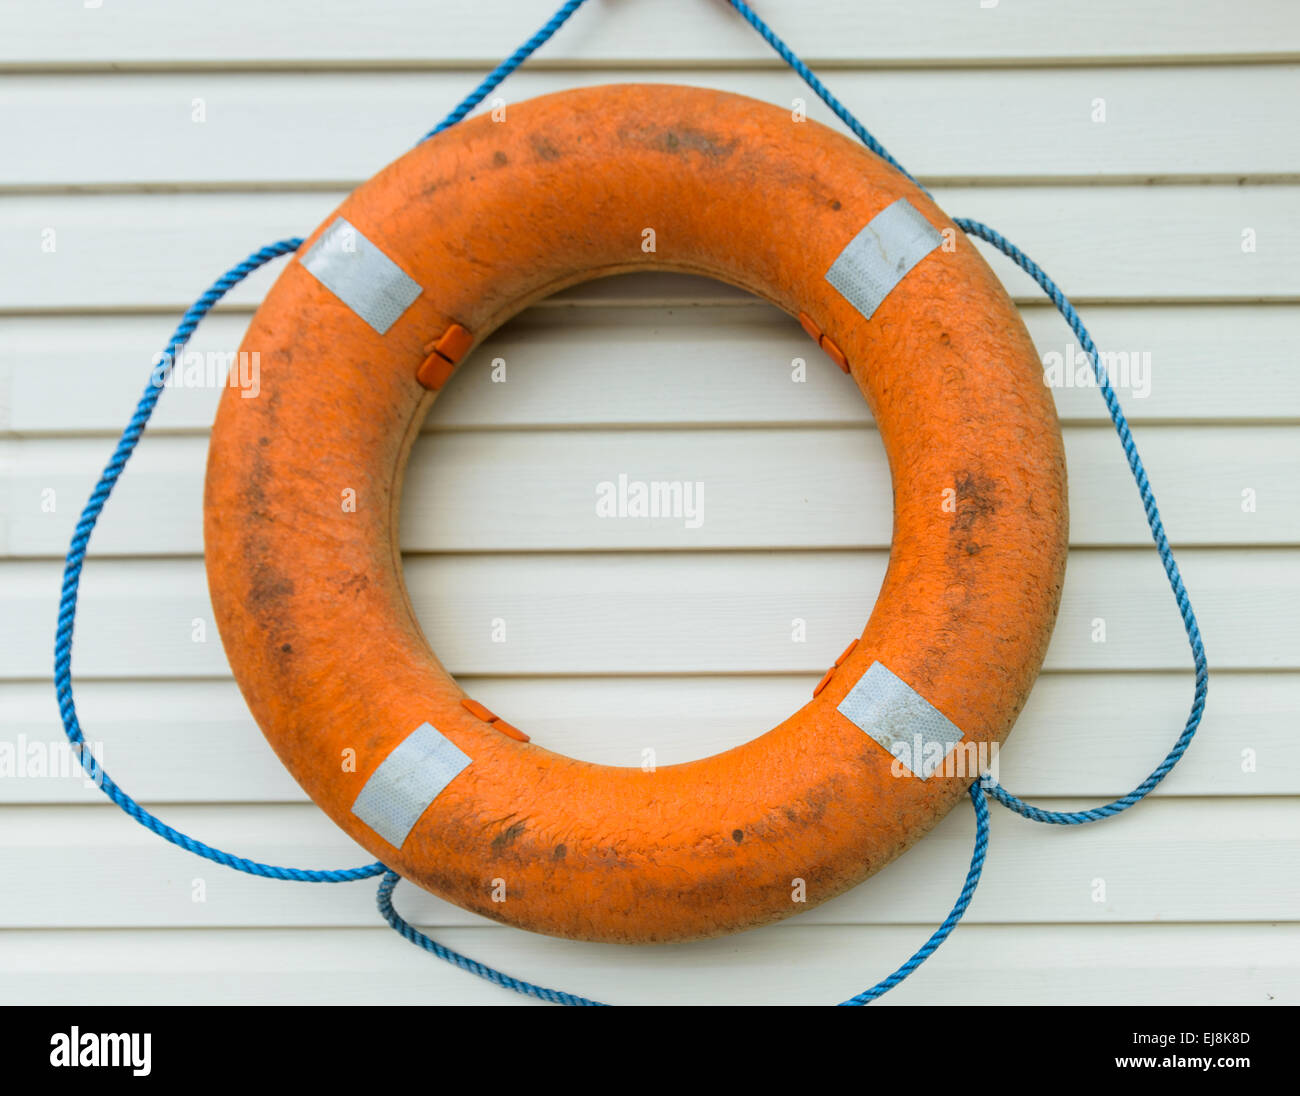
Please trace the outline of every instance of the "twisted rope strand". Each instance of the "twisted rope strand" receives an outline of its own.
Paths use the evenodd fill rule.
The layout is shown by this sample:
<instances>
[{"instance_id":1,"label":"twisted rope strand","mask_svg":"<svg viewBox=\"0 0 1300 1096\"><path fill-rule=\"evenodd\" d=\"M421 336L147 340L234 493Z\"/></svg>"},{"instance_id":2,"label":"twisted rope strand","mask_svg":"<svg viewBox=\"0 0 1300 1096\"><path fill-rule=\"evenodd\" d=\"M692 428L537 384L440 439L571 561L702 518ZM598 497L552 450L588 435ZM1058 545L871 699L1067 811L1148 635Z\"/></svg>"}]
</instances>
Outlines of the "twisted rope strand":
<instances>
[{"instance_id":1,"label":"twisted rope strand","mask_svg":"<svg viewBox=\"0 0 1300 1096\"><path fill-rule=\"evenodd\" d=\"M948 937L964 915L974 895L981 877L988 847L989 817L987 802L981 780L970 784L969 794L974 806L976 818L976 838L968 871L955 905L944 920L922 947L894 972L869 989L841 1003L844 1007L863 1005L875 1000L910 976Z\"/></svg>"},{"instance_id":2,"label":"twisted rope strand","mask_svg":"<svg viewBox=\"0 0 1300 1096\"><path fill-rule=\"evenodd\" d=\"M1193 657L1195 670L1193 702L1183 730L1165 758L1135 789L1099 807L1072 812L1050 811L1028 804L994 781L989 790L999 803L1035 822L1064 825L1080 825L1112 817L1142 801L1169 773L1185 753L1200 725L1208 690L1208 663L1198 623L1166 534L1154 494L1128 424L1094 342L1071 302L1040 266L998 232L977 221L959 218L953 220L966 234L985 240L1010 258L1036 281L1070 326L1088 357L1097 383L1117 433L1140 495L1150 531L1180 613Z\"/></svg>"},{"instance_id":3,"label":"twisted rope strand","mask_svg":"<svg viewBox=\"0 0 1300 1096\"><path fill-rule=\"evenodd\" d=\"M78 520L65 562L56 633L54 667L56 693L65 732L87 774L115 804L137 822L168 841L192 853L238 871L268 878L304 882L348 882L372 877L385 871L383 864L337 870L311 870L270 865L225 852L173 828L143 807L109 776L86 745L75 704L71 679L71 655L81 576L91 535L104 507L142 435L175 362L203 318L235 286L267 262L297 250L303 240L294 237L265 246L224 273L186 311L163 351L161 365L152 376Z\"/></svg>"},{"instance_id":4,"label":"twisted rope strand","mask_svg":"<svg viewBox=\"0 0 1300 1096\"><path fill-rule=\"evenodd\" d=\"M423 142L462 120L488 95L542 45L546 43L586 0L567 0L541 28L495 68L473 91L436 126L423 136L418 144Z\"/></svg>"},{"instance_id":5,"label":"twisted rope strand","mask_svg":"<svg viewBox=\"0 0 1300 1096\"><path fill-rule=\"evenodd\" d=\"M461 954L438 943L405 921L393 906L392 896L400 877L397 872L389 871L384 876L377 891L377 905L381 914L392 928L409 941L445 961L503 988L552 1003L573 1006L603 1006L604 1003L562 991L546 988L515 978Z\"/></svg>"},{"instance_id":6,"label":"twisted rope strand","mask_svg":"<svg viewBox=\"0 0 1300 1096\"><path fill-rule=\"evenodd\" d=\"M505 989L552 1003L573 1006L603 1006L604 1002L544 987L513 977L442 945L408 923L394 908L392 898L400 876L391 870L384 877L378 889L377 904L381 914L392 928L409 941L452 965ZM977 781L969 789L976 816L976 836L969 869L955 905L943 922L920 949L895 971L877 984L840 1003L844 1006L861 1006L875 1000L907 978L946 940L963 916L976 890L986 857L988 845L989 812L981 782Z\"/></svg>"},{"instance_id":7,"label":"twisted rope strand","mask_svg":"<svg viewBox=\"0 0 1300 1096\"><path fill-rule=\"evenodd\" d=\"M731 5L787 64L866 147L899 171L925 193L930 194L885 148L855 116L851 111L838 100L812 71L772 29L742 0L728 0Z\"/></svg>"}]
</instances>

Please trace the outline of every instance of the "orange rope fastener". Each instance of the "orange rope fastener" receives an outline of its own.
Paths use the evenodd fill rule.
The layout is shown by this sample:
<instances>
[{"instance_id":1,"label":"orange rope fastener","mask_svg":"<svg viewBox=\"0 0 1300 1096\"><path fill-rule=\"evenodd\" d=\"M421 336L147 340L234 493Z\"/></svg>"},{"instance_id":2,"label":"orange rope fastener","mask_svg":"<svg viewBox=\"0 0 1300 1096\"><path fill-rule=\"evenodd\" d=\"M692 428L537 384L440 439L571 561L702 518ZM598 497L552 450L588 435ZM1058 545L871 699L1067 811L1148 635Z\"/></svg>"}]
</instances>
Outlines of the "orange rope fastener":
<instances>
[{"instance_id":1,"label":"orange rope fastener","mask_svg":"<svg viewBox=\"0 0 1300 1096\"><path fill-rule=\"evenodd\" d=\"M826 672L815 687L812 695L815 699L826 687L833 677L837 669L851 656L858 646L859 641L856 637L847 646L834 663Z\"/></svg>"},{"instance_id":2,"label":"orange rope fastener","mask_svg":"<svg viewBox=\"0 0 1300 1096\"><path fill-rule=\"evenodd\" d=\"M847 357L841 348L823 332L807 313L801 311L798 315L798 320L805 331L821 348L844 373L849 373L849 363Z\"/></svg>"},{"instance_id":3,"label":"orange rope fastener","mask_svg":"<svg viewBox=\"0 0 1300 1096\"><path fill-rule=\"evenodd\" d=\"M474 338L470 331L458 323L453 323L435 340L423 347L427 356L417 372L417 378L424 387L434 390L440 389L450 378L456 366L473 343Z\"/></svg>"},{"instance_id":4,"label":"orange rope fastener","mask_svg":"<svg viewBox=\"0 0 1300 1096\"><path fill-rule=\"evenodd\" d=\"M529 736L511 724L501 719L479 702L467 697L461 700L461 706L476 717L514 740L524 742L531 741Z\"/></svg>"}]
</instances>

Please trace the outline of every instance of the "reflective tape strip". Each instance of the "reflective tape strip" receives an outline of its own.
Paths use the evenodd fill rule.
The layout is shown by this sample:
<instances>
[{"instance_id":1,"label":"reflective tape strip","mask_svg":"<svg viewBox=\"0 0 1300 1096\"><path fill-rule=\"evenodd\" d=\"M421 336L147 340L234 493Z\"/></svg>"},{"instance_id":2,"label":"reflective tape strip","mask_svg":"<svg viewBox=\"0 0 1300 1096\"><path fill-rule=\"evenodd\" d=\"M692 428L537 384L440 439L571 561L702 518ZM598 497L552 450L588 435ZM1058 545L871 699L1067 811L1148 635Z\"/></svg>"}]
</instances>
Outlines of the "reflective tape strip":
<instances>
[{"instance_id":1,"label":"reflective tape strip","mask_svg":"<svg viewBox=\"0 0 1300 1096\"><path fill-rule=\"evenodd\" d=\"M424 723L394 749L369 778L352 806L352 813L390 844L400 848L420 817L450 782L471 763L471 759L430 724Z\"/></svg>"},{"instance_id":2,"label":"reflective tape strip","mask_svg":"<svg viewBox=\"0 0 1300 1096\"><path fill-rule=\"evenodd\" d=\"M343 217L334 220L302 259L302 266L378 333L382 336L422 292L421 286L404 272L392 259Z\"/></svg>"},{"instance_id":3,"label":"reflective tape strip","mask_svg":"<svg viewBox=\"0 0 1300 1096\"><path fill-rule=\"evenodd\" d=\"M839 704L837 710L877 742L922 780L929 778L963 737L963 732L923 697L879 662L874 662Z\"/></svg>"},{"instance_id":4,"label":"reflective tape strip","mask_svg":"<svg viewBox=\"0 0 1300 1096\"><path fill-rule=\"evenodd\" d=\"M876 215L841 252L827 272L826 279L837 290L868 320L892 290L921 260L942 243L942 236L910 202L901 197Z\"/></svg>"}]
</instances>

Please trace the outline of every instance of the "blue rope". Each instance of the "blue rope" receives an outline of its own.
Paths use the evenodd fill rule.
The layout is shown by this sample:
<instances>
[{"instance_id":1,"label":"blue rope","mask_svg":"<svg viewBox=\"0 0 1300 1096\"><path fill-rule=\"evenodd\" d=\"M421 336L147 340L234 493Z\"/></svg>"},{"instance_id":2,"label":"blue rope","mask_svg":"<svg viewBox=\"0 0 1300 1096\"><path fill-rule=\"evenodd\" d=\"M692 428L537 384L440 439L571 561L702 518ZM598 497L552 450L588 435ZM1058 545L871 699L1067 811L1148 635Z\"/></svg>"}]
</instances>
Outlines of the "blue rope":
<instances>
[{"instance_id":1,"label":"blue rope","mask_svg":"<svg viewBox=\"0 0 1300 1096\"><path fill-rule=\"evenodd\" d=\"M925 193L930 194L906 169L830 91L812 71L770 27L742 0L728 0L731 5L759 34L786 63L817 95L860 141L876 155L894 167Z\"/></svg>"},{"instance_id":2,"label":"blue rope","mask_svg":"<svg viewBox=\"0 0 1300 1096\"><path fill-rule=\"evenodd\" d=\"M988 847L989 817L987 802L981 780L970 784L969 794L974 806L976 818L976 839L968 871L955 905L942 923L921 948L893 973L869 989L841 1003L845 1006L864 1005L878 998L908 977L947 939L966 911L979 883Z\"/></svg>"},{"instance_id":3,"label":"blue rope","mask_svg":"<svg viewBox=\"0 0 1300 1096\"><path fill-rule=\"evenodd\" d=\"M586 0L567 0L544 25L500 64L454 109L436 126L421 138L420 144L460 121L510 75L533 53L556 33Z\"/></svg>"},{"instance_id":4,"label":"blue rope","mask_svg":"<svg viewBox=\"0 0 1300 1096\"><path fill-rule=\"evenodd\" d=\"M389 870L381 881L377 894L378 909L390 926L409 941L445 961L503 988L552 1003L573 1006L604 1006L603 1002L539 986L510 976L448 948L429 937L405 921L393 906L392 895L401 876Z\"/></svg>"},{"instance_id":5,"label":"blue rope","mask_svg":"<svg viewBox=\"0 0 1300 1096\"><path fill-rule=\"evenodd\" d=\"M99 784L109 798L136 821L181 848L231 868L264 877L305 882L342 882L383 875L377 895L378 908L391 927L425 950L499 986L549 1002L570 1005L599 1005L596 1001L515 979L441 945L407 923L393 908L392 898L399 876L378 862L358 868L320 871L272 866L221 851L170 827L140 805L109 777L86 746L72 695L71 652L80 581L90 536L113 488L138 443L162 391L162 384L151 379L80 517L66 558L55 645L55 685L65 732L88 775ZM1091 338L1068 299L1040 267L993 229L974 221L956 219L963 231L993 244L1034 278L1069 323L1090 361L1141 495L1153 538L1181 612L1196 666L1195 699L1183 732L1161 764L1132 792L1103 806L1079 812L1052 812L1028 805L993 781L986 786L1000 803L1035 821L1076 825L1110 817L1142 800L1169 772L1185 752L1201 721L1208 684L1208 667L1196 619L1163 528L1155 498L1125 418ZM976 839L969 870L953 909L924 945L889 977L841 1004L858 1006L874 1000L907 978L944 942L964 915L980 879L988 845L988 808L982 780L968 789L976 812ZM163 381L201 320L228 291L265 263L299 249L303 240L294 237L263 247L225 273L185 312L164 351ZM867 148L921 186L743 0L728 1ZM421 139L425 140L459 122L568 20L586 0L567 0L545 25L488 75L447 117Z\"/></svg>"},{"instance_id":6,"label":"blue rope","mask_svg":"<svg viewBox=\"0 0 1300 1096\"><path fill-rule=\"evenodd\" d=\"M987 802L981 783L977 781L968 789L976 814L976 837L969 868L956 903L943 922L922 946L899 968L874 986L840 1003L841 1006L860 1006L871 1002L899 984L912 973L946 940L963 916L976 890L987 854L989 822ZM552 1003L574 1006L602 1006L603 1002L543 987L515 978L467 957L437 942L408 923L393 907L392 896L401 876L391 871L384 876L378 889L377 904L381 914L392 928L409 941L445 961L503 988Z\"/></svg>"},{"instance_id":7,"label":"blue rope","mask_svg":"<svg viewBox=\"0 0 1300 1096\"><path fill-rule=\"evenodd\" d=\"M107 500L138 443L176 359L203 318L228 291L265 263L297 250L303 240L291 237L260 249L222 275L188 308L167 344L158 378L152 377L80 516L66 557L55 642L55 687L65 732L85 770L111 800L136 821L172 843L192 853L234 869L262 877L304 882L346 882L372 877L386 870L382 864L339 870L308 870L264 864L225 852L197 840L169 826L139 804L107 774L85 743L74 701L71 679L71 652L81 576L90 537Z\"/></svg>"},{"instance_id":8,"label":"blue rope","mask_svg":"<svg viewBox=\"0 0 1300 1096\"><path fill-rule=\"evenodd\" d=\"M91 534L114 487L134 451L151 416L176 359L208 312L234 287L267 262L297 250L304 241L295 237L265 246L223 274L186 311L167 344L159 376L153 376L80 516L66 556L55 643L55 687L65 733L88 776L131 818L168 841L192 853L231 868L262 877L301 882L348 882L382 875L387 869L379 862L356 868L328 870L299 869L266 864L220 850L169 826L138 803L109 776L86 746L75 705L71 677L71 654L81 576ZM460 120L533 52L548 40L585 0L570 0L533 36L500 65L429 134L437 133Z\"/></svg>"},{"instance_id":9,"label":"blue rope","mask_svg":"<svg viewBox=\"0 0 1300 1096\"><path fill-rule=\"evenodd\" d=\"M1025 817L1038 822L1067 825L1085 824L1114 816L1141 801L1168 775L1190 744L1201 722L1208 690L1208 664L1196 617L1169 543L1150 483L1125 417L1094 342L1068 298L1035 262L994 229L970 219L954 218L954 223L969 235L985 240L1010 258L1035 280L1073 330L1083 351L1088 354L1093 373L1119 437L1141 497L1151 533L1181 615L1193 657L1195 676L1193 702L1183 730L1170 752L1142 783L1126 794L1102 806L1074 812L1049 811L1029 804L993 781L988 789L997 801ZM912 176L828 90L743 0L728 0L865 145L915 182Z\"/></svg>"},{"instance_id":10,"label":"blue rope","mask_svg":"<svg viewBox=\"0 0 1300 1096\"><path fill-rule=\"evenodd\" d=\"M1150 531L1180 612L1193 657L1195 670L1194 698L1184 729L1167 755L1142 783L1126 794L1102 806L1074 812L1050 811L1028 804L994 781L989 790L999 803L1035 822L1076 826L1115 816L1144 799L1169 773L1187 750L1200 724L1203 715L1208 688L1208 663L1196 617L1169 543L1149 480L1124 414L1092 338L1065 294L1032 259L994 230L979 222L958 218L953 221L969 235L985 240L1010 258L1036 281L1070 326L1091 363L1093 373L1119 437L1141 497Z\"/></svg>"},{"instance_id":11,"label":"blue rope","mask_svg":"<svg viewBox=\"0 0 1300 1096\"><path fill-rule=\"evenodd\" d=\"M1141 497L1150 530L1180 612L1192 652L1195 671L1194 698L1184 729L1167 756L1137 788L1105 805L1076 812L1048 811L1025 802L993 781L988 788L998 802L1029 819L1051 824L1078 825L1110 818L1142 800L1165 778L1186 751L1202 720L1208 687L1208 664L1195 614L1164 530L1156 501L1129 427L1094 342L1068 298L1037 264L995 230L973 220L954 218L954 223L966 233L991 243L1025 270L1048 296L1079 339L1080 348L1089 355L1093 372L1119 437ZM809 85L863 143L915 182L911 176L805 66L773 31L741 0L728 1Z\"/></svg>"}]
</instances>

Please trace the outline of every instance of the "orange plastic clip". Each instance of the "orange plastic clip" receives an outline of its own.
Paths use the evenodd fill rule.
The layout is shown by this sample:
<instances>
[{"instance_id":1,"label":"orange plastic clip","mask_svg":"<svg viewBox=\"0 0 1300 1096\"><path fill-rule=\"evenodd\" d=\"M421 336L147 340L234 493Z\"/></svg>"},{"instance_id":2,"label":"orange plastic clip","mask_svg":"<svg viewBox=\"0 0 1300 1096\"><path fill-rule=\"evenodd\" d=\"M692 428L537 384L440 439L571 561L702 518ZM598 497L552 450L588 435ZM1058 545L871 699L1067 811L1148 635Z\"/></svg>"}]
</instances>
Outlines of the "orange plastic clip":
<instances>
[{"instance_id":1,"label":"orange plastic clip","mask_svg":"<svg viewBox=\"0 0 1300 1096\"><path fill-rule=\"evenodd\" d=\"M807 334L815 341L843 372L849 373L849 364L846 356L840 348L833 340L829 339L812 318L806 313L801 311L798 315L799 322Z\"/></svg>"},{"instance_id":2,"label":"orange plastic clip","mask_svg":"<svg viewBox=\"0 0 1300 1096\"><path fill-rule=\"evenodd\" d=\"M515 740L525 742L531 741L529 736L511 724L501 719L479 702L470 698L466 697L461 700L461 705L475 717L489 724L495 729Z\"/></svg>"},{"instance_id":3,"label":"orange plastic clip","mask_svg":"<svg viewBox=\"0 0 1300 1096\"><path fill-rule=\"evenodd\" d=\"M417 379L425 387L435 390L440 389L450 378L456 366L474 341L472 334L460 324L454 322L436 339L424 347L427 356L417 372Z\"/></svg>"},{"instance_id":4,"label":"orange plastic clip","mask_svg":"<svg viewBox=\"0 0 1300 1096\"><path fill-rule=\"evenodd\" d=\"M518 741L525 742L531 741L528 735L504 720L498 719L490 725L495 729L501 732L509 737Z\"/></svg>"},{"instance_id":5,"label":"orange plastic clip","mask_svg":"<svg viewBox=\"0 0 1300 1096\"><path fill-rule=\"evenodd\" d=\"M496 720L497 716L479 702L470 698L466 697L461 700L461 705L474 716L482 721L490 723Z\"/></svg>"}]
</instances>

